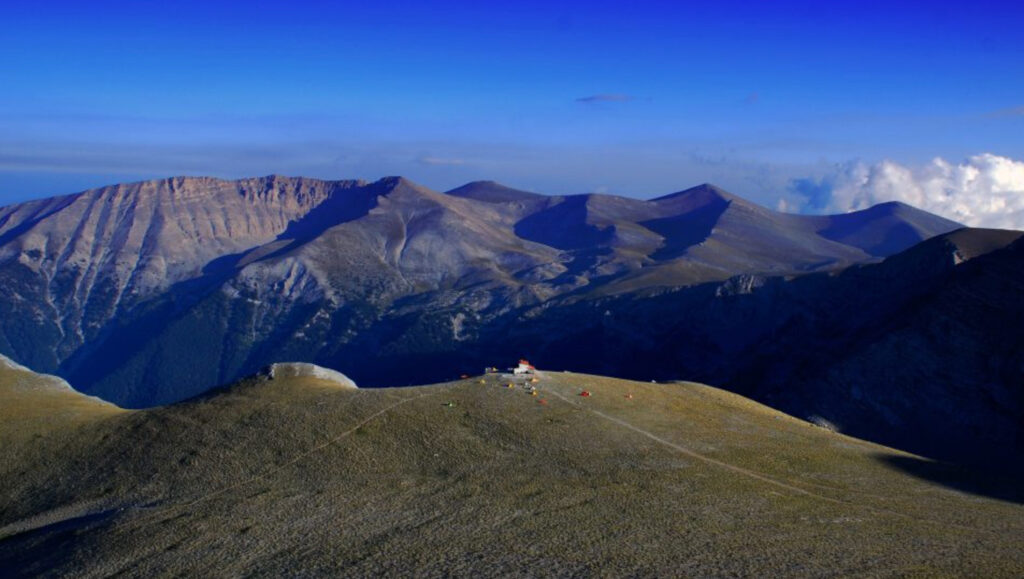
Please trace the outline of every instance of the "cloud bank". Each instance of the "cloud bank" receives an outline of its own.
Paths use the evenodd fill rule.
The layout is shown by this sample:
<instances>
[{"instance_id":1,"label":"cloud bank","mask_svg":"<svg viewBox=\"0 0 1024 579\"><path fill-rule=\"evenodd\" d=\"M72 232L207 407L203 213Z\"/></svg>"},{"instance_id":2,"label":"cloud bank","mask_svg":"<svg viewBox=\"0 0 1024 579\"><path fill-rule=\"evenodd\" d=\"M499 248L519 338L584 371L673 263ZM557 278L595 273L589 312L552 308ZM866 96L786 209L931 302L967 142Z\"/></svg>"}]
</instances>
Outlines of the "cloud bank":
<instances>
[{"instance_id":1,"label":"cloud bank","mask_svg":"<svg viewBox=\"0 0 1024 579\"><path fill-rule=\"evenodd\" d=\"M780 201L780 208L787 210L841 212L863 209L882 202L899 201L974 227L1024 229L1024 162L984 152L955 165L939 157L922 166L907 166L888 160L873 164L858 162L846 164L820 179L797 179L791 182L791 192L795 194L796 204Z\"/></svg>"}]
</instances>

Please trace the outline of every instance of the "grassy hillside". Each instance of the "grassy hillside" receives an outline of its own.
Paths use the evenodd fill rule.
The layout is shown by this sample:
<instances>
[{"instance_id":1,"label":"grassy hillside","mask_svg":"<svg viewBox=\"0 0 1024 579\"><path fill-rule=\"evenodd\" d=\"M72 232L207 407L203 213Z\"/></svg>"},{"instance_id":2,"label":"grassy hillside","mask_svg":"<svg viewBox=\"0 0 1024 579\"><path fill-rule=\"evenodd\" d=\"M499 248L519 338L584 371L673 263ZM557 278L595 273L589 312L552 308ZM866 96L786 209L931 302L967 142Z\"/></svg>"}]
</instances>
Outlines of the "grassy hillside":
<instances>
[{"instance_id":1,"label":"grassy hillside","mask_svg":"<svg viewBox=\"0 0 1024 579\"><path fill-rule=\"evenodd\" d=\"M46 437L60 437L76 431L79 426L88 426L109 417L123 415L126 411L94 397L83 395L75 391L59 377L36 373L0 355L0 426L0 435L5 451L0 459L5 463L21 460L14 451L24 445L34 445L36 440Z\"/></svg>"},{"instance_id":2,"label":"grassy hillside","mask_svg":"<svg viewBox=\"0 0 1024 579\"><path fill-rule=\"evenodd\" d=\"M677 575L939 575L1020 576L1024 569L1024 504L997 481L969 481L910 455L835 434L719 390L696 384L652 384L549 371L529 394L525 383L492 376L430 386L357 391L312 378L255 378L199 399L143 412L106 408L37 432L34 442L0 462L0 566L5 575L47 572L84 576L176 574L203 575L388 574ZM7 390L4 397L30 405L37 392ZM18 434L4 416L0 440L7 447ZM909 473L915 471L948 478L943 485ZM49 413L36 413L29 421L54 423ZM973 493L953 489L955 482L971 482Z\"/></svg>"}]
</instances>

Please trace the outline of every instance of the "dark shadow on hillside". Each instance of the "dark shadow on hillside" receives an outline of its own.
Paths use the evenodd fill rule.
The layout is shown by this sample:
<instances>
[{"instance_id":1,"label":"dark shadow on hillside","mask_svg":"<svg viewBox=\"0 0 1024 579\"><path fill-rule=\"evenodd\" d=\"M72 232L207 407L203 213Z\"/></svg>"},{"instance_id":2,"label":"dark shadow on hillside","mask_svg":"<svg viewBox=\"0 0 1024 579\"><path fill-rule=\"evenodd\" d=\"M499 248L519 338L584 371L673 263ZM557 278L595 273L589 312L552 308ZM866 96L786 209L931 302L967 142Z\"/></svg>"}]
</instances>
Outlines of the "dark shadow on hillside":
<instances>
[{"instance_id":1,"label":"dark shadow on hillside","mask_svg":"<svg viewBox=\"0 0 1024 579\"><path fill-rule=\"evenodd\" d=\"M922 235L907 223L883 224L873 222L867 223L862 223L835 218L832 225L820 231L819 235L827 239L857 247L876 257L885 257L896 254L917 244L923 240Z\"/></svg>"},{"instance_id":2,"label":"dark shadow on hillside","mask_svg":"<svg viewBox=\"0 0 1024 579\"><path fill-rule=\"evenodd\" d=\"M334 190L330 196L300 219L291 222L283 233L278 236L277 240L292 240L300 245L316 238L328 228L357 219L364 216L377 205L378 195L385 192L374 185Z\"/></svg>"},{"instance_id":3,"label":"dark shadow on hillside","mask_svg":"<svg viewBox=\"0 0 1024 579\"><path fill-rule=\"evenodd\" d=\"M709 236L721 216L729 206L729 201L717 197L704 205L681 215L645 221L639 224L664 237L664 244L650 256L657 260L669 260L684 256L689 248L702 242Z\"/></svg>"},{"instance_id":4,"label":"dark shadow on hillside","mask_svg":"<svg viewBox=\"0 0 1024 579\"><path fill-rule=\"evenodd\" d=\"M237 271L238 264L255 249L215 258L203 267L201 275L175 283L166 292L139 304L125 316L112 318L95 338L83 344L61 363L57 374L71 383L81 392L97 396L126 408L143 408L153 405L138 393L145 388L145 384L135 384L120 397L111 396L109 392L96 390L96 384L117 370L124 362L145 349L160 333L153 328L163 328L188 313L190 309L223 286Z\"/></svg>"},{"instance_id":5,"label":"dark shadow on hillside","mask_svg":"<svg viewBox=\"0 0 1024 579\"><path fill-rule=\"evenodd\" d=\"M962 492L1018 504L1024 504L1024 473L1019 471L1019 466L1014 465L1018 472L996 472L986 469L936 461L908 456L879 454L873 458L890 467L920 479L935 483Z\"/></svg>"},{"instance_id":6,"label":"dark shadow on hillside","mask_svg":"<svg viewBox=\"0 0 1024 579\"><path fill-rule=\"evenodd\" d=\"M328 229L360 218L368 214L378 204L378 196L387 192L388 188L377 183L366 186L334 190L329 197L301 218L290 223L284 232L276 238L276 242L287 242L284 246L264 256L258 259L270 259L290 252L317 238Z\"/></svg>"},{"instance_id":7,"label":"dark shadow on hillside","mask_svg":"<svg viewBox=\"0 0 1024 579\"><path fill-rule=\"evenodd\" d=\"M517 237L563 250L594 248L610 242L614 238L614 227L600 227L586 222L589 212L587 205L588 195L567 197L562 202L527 217L515 224L514 230Z\"/></svg>"},{"instance_id":8,"label":"dark shadow on hillside","mask_svg":"<svg viewBox=\"0 0 1024 579\"><path fill-rule=\"evenodd\" d=\"M581 276L587 273L592 269L598 266L602 257L606 257L612 254L612 249L608 248L593 248L595 249L581 250L572 253L572 260L564 264L568 269L548 282L555 284L571 283L577 276ZM597 278L587 278L591 283L595 282Z\"/></svg>"},{"instance_id":9,"label":"dark shadow on hillside","mask_svg":"<svg viewBox=\"0 0 1024 579\"><path fill-rule=\"evenodd\" d=\"M79 198L80 194L76 195L70 195L60 199L54 206L38 212L29 218L0 235L0 246L2 246L26 232L30 230L42 221L66 208ZM12 216L8 215L4 220L0 220L0 226L4 225Z\"/></svg>"},{"instance_id":10,"label":"dark shadow on hillside","mask_svg":"<svg viewBox=\"0 0 1024 579\"><path fill-rule=\"evenodd\" d=\"M76 536L95 532L104 527L109 526L121 511L121 509L111 509L100 512L93 513L60 521L10 536L0 540L0 577L32 577L44 575L68 554L64 549Z\"/></svg>"}]
</instances>

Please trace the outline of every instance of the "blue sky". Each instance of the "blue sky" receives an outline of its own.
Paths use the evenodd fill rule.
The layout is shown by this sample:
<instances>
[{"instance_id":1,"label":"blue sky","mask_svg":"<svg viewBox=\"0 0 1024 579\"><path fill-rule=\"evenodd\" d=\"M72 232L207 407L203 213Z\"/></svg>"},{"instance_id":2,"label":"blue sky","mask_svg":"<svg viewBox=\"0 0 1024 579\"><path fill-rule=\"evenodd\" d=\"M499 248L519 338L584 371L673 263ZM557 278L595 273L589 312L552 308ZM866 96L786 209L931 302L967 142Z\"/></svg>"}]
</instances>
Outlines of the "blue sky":
<instances>
[{"instance_id":1,"label":"blue sky","mask_svg":"<svg viewBox=\"0 0 1024 579\"><path fill-rule=\"evenodd\" d=\"M604 191L646 198L709 181L770 206L791 193L795 179L816 179L852 162L922 164L937 156L955 162L983 153L1024 160L1024 10L1013 3L785 2L309 2L293 7L280 2L25 2L5 0L0 15L0 204L123 181L185 174L236 177L275 173L331 178L373 178L399 174L440 190L478 179L494 179L510 185L550 193Z\"/></svg>"}]
</instances>

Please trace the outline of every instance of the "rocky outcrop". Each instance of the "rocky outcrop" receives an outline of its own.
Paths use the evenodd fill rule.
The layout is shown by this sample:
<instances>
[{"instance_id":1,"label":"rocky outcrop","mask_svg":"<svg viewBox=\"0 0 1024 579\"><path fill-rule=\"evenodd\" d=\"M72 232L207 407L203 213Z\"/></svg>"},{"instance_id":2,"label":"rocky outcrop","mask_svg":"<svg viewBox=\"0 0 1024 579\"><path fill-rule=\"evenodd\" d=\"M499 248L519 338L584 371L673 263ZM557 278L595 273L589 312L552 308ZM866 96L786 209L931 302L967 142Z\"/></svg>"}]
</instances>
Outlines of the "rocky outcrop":
<instances>
[{"instance_id":1,"label":"rocky outcrop","mask_svg":"<svg viewBox=\"0 0 1024 579\"><path fill-rule=\"evenodd\" d=\"M272 380L287 378L301 378L306 377L331 382L342 388L357 389L356 383L340 372L327 368L308 363L277 363L269 366L265 371L265 375Z\"/></svg>"}]
</instances>

